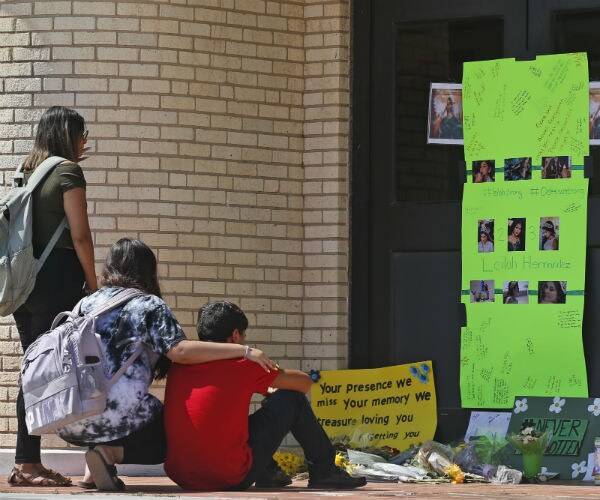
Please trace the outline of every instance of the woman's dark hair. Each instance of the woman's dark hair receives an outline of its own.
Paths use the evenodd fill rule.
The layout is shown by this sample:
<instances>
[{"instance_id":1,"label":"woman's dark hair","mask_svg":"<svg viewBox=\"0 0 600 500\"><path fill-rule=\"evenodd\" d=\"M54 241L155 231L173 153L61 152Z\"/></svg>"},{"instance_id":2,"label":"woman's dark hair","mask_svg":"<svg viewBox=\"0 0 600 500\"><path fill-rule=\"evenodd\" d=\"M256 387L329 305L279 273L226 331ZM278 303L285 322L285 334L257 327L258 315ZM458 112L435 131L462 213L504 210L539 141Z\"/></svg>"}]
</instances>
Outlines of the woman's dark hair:
<instances>
[{"instance_id":1,"label":"woman's dark hair","mask_svg":"<svg viewBox=\"0 0 600 500\"><path fill-rule=\"evenodd\" d=\"M147 245L137 239L121 238L109 250L101 278L101 286L116 286L128 288L136 288L146 293L162 297L157 276L157 262L153 252Z\"/></svg>"},{"instance_id":2,"label":"woman's dark hair","mask_svg":"<svg viewBox=\"0 0 600 500\"><path fill-rule=\"evenodd\" d=\"M514 231L517 225L519 225L521 226L521 230L523 230L524 225L523 223L523 219L514 219L510 225L509 230L509 234L512 234Z\"/></svg>"},{"instance_id":3,"label":"woman's dark hair","mask_svg":"<svg viewBox=\"0 0 600 500\"><path fill-rule=\"evenodd\" d=\"M23 163L24 170L33 170L49 156L59 156L74 162L79 161L79 142L85 131L85 119L78 113L72 109L61 106L53 106L43 114L38 124L33 149Z\"/></svg>"},{"instance_id":4,"label":"woman's dark hair","mask_svg":"<svg viewBox=\"0 0 600 500\"><path fill-rule=\"evenodd\" d=\"M506 303L508 299L509 298L514 296L515 292L519 290L518 282L516 281L512 281L508 283L507 290L504 292L503 297L503 303Z\"/></svg>"},{"instance_id":5,"label":"woman's dark hair","mask_svg":"<svg viewBox=\"0 0 600 500\"><path fill-rule=\"evenodd\" d=\"M555 230L554 225L552 221L546 221L542 226L542 230L544 230L549 232L553 235L551 236L555 236Z\"/></svg>"},{"instance_id":6,"label":"woman's dark hair","mask_svg":"<svg viewBox=\"0 0 600 500\"><path fill-rule=\"evenodd\" d=\"M162 297L157 276L157 262L153 252L147 245L137 239L121 238L109 250L100 282L102 286L115 286L127 288L136 288L146 293ZM171 363L167 356L161 355L154 368L153 377L158 380L165 377Z\"/></svg>"}]
</instances>

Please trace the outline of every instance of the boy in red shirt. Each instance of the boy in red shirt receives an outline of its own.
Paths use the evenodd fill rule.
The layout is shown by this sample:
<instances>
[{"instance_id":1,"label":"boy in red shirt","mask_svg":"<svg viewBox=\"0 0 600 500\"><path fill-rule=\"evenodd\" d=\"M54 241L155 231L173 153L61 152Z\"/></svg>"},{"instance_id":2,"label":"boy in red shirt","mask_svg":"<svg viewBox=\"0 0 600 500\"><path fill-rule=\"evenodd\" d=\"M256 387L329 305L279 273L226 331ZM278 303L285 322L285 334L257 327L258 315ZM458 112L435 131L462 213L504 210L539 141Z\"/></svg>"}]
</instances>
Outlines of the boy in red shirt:
<instances>
[{"instance_id":1,"label":"boy in red shirt","mask_svg":"<svg viewBox=\"0 0 600 500\"><path fill-rule=\"evenodd\" d=\"M309 470L309 487L348 489L366 485L365 478L354 478L334 465L335 452L328 438L318 422L305 396L313 382L307 374L298 370L278 370L267 372L257 364L243 359L191 365L173 364L168 375L164 405L167 440L167 454L165 469L169 477L183 488L190 490L244 490L265 476L273 455L290 430L303 449ZM212 302L200 308L197 328L200 340L244 345L248 321L244 313L234 304L227 302ZM248 416L252 393L266 393L269 387L278 388L255 413ZM246 355L252 349L246 346Z\"/></svg>"}]
</instances>

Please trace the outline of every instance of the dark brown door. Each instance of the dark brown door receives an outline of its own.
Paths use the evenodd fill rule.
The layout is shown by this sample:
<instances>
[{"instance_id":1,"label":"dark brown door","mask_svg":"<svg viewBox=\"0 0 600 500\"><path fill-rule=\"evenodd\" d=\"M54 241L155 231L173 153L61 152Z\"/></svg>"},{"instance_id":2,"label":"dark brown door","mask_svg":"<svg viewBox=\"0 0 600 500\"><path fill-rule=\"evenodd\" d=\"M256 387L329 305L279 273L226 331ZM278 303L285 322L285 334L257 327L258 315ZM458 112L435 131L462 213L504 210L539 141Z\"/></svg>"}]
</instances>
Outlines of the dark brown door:
<instances>
[{"instance_id":1,"label":"dark brown door","mask_svg":"<svg viewBox=\"0 0 600 500\"><path fill-rule=\"evenodd\" d=\"M451 2L435 0L416 2L409 0L356 0L354 15L354 65L353 88L351 335L351 367L375 367L431 359L434 364L439 409L449 415L454 408L460 414L459 362L461 314L460 303L460 262L461 200L464 181L463 148L455 145L428 145L426 141L428 95L430 82L461 82L463 62L508 57L530 59L539 54L587 50L590 60L590 77L600 72L600 43L594 42L600 17L600 2L572 0L500 0ZM590 212L590 240L600 242L600 223L594 220L595 193L600 192L592 177ZM600 256L591 248L588 257L588 280L600 284ZM592 302L586 296L586 325L600 322L600 312L587 314ZM600 354L600 342L587 337L586 349ZM588 289L595 297L594 287L588 282Z\"/></svg>"}]
</instances>

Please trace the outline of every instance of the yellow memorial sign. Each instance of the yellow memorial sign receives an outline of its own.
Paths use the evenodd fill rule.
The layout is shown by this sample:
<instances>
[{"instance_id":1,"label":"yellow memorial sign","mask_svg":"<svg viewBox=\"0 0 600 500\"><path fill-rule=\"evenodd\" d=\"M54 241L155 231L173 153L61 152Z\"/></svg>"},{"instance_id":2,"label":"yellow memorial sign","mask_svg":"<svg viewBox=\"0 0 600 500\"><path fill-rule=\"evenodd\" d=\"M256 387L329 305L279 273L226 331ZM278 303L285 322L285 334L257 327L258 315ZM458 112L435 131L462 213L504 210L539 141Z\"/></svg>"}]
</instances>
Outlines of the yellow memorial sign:
<instances>
[{"instance_id":1,"label":"yellow memorial sign","mask_svg":"<svg viewBox=\"0 0 600 500\"><path fill-rule=\"evenodd\" d=\"M359 448L388 446L403 451L412 445L422 443L433 438L436 429L437 419L436 397L431 360L416 363L373 369L326 371L320 372L321 378L311 387L311 403L314 413L330 439L348 442L350 446Z\"/></svg>"}]
</instances>

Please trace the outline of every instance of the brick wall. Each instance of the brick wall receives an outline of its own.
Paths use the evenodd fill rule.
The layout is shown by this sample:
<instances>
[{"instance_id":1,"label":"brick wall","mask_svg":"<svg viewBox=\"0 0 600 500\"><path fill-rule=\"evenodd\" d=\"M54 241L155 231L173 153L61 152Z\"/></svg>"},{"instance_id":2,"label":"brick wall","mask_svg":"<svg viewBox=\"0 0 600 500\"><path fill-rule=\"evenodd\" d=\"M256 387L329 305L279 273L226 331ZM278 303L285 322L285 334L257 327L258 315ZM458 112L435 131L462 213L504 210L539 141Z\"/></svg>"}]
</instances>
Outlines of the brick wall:
<instances>
[{"instance_id":1,"label":"brick wall","mask_svg":"<svg viewBox=\"0 0 600 500\"><path fill-rule=\"evenodd\" d=\"M87 119L92 155L82 164L88 183L88 202L99 273L108 247L121 236L137 237L149 244L158 256L163 293L190 338L194 336L195 311L203 301L225 298L238 302L250 318L249 342L264 349L285 367L331 369L347 366L348 169L349 65L349 1L188 0L102 1L43 1L7 1L0 3L0 172L7 183L12 170L30 149L35 124L46 107L59 104L76 108ZM18 335L10 317L0 321L0 447L14 447L16 382L20 356ZM48 439L46 446L64 446L59 439Z\"/></svg>"}]
</instances>

